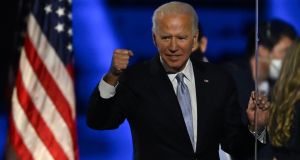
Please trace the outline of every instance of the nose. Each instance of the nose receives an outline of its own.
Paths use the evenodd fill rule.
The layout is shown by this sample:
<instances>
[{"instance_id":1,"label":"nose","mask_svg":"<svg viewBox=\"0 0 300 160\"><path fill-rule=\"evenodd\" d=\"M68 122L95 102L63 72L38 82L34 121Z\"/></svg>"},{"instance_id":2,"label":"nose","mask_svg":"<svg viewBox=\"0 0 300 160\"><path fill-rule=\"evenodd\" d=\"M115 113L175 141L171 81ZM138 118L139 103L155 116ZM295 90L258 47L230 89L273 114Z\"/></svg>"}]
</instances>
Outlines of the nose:
<instances>
[{"instance_id":1,"label":"nose","mask_svg":"<svg viewBox=\"0 0 300 160\"><path fill-rule=\"evenodd\" d=\"M169 49L169 50L171 53L175 53L178 49L178 47L176 39L174 37L172 38L171 39Z\"/></svg>"}]
</instances>

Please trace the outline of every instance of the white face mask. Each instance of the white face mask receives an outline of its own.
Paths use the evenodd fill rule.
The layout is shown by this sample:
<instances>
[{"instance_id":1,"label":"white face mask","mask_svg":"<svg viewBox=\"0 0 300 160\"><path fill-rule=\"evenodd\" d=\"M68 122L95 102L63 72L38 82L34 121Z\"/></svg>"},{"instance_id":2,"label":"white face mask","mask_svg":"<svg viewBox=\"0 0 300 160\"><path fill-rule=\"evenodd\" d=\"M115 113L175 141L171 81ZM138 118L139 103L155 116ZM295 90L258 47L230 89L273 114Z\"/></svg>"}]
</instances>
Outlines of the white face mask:
<instances>
[{"instance_id":1,"label":"white face mask","mask_svg":"<svg viewBox=\"0 0 300 160\"><path fill-rule=\"evenodd\" d=\"M269 78L271 78L273 80L277 80L279 76L282 64L282 60L280 59L271 59L271 61L269 65Z\"/></svg>"}]
</instances>

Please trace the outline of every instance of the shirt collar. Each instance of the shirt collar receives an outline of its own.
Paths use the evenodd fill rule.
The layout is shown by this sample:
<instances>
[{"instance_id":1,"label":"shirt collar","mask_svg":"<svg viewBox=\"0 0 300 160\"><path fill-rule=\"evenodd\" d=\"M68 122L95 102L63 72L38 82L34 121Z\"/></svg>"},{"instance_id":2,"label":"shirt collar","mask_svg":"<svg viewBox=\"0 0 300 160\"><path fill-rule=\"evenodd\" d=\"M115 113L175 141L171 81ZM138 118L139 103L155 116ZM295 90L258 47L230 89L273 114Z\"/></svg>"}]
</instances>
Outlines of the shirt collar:
<instances>
[{"instance_id":1,"label":"shirt collar","mask_svg":"<svg viewBox=\"0 0 300 160\"><path fill-rule=\"evenodd\" d=\"M189 58L183 70L179 72L175 73L172 73L168 74L169 79L172 81L173 81L178 73L183 73L186 79L190 81L192 80L192 64ZM163 63L162 59L160 58L161 63Z\"/></svg>"}]
</instances>

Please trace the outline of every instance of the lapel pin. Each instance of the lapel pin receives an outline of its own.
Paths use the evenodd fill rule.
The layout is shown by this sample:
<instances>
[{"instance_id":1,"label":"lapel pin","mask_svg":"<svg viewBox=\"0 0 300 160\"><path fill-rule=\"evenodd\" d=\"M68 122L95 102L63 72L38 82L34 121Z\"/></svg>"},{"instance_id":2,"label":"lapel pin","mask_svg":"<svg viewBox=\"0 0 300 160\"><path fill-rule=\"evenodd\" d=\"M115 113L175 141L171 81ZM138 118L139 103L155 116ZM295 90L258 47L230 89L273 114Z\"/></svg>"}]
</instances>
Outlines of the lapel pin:
<instances>
[{"instance_id":1,"label":"lapel pin","mask_svg":"<svg viewBox=\"0 0 300 160\"><path fill-rule=\"evenodd\" d=\"M207 83L210 81L206 79L205 80L204 78L204 82Z\"/></svg>"}]
</instances>

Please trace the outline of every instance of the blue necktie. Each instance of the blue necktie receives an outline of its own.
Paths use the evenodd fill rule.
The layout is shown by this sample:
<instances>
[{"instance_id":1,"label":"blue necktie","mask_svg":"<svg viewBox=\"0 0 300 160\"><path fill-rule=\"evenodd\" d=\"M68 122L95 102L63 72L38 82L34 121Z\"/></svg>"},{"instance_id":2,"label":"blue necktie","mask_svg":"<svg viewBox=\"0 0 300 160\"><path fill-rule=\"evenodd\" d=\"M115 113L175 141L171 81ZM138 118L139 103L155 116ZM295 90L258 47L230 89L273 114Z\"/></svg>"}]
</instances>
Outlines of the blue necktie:
<instances>
[{"instance_id":1,"label":"blue necktie","mask_svg":"<svg viewBox=\"0 0 300 160\"><path fill-rule=\"evenodd\" d=\"M181 109L184 119L189 136L192 143L194 149L194 135L193 128L192 113L192 109L190 96L189 91L187 85L184 83L183 78L184 80L184 75L183 73L179 73L176 75L177 83L178 81L177 92L177 96Z\"/></svg>"}]
</instances>

